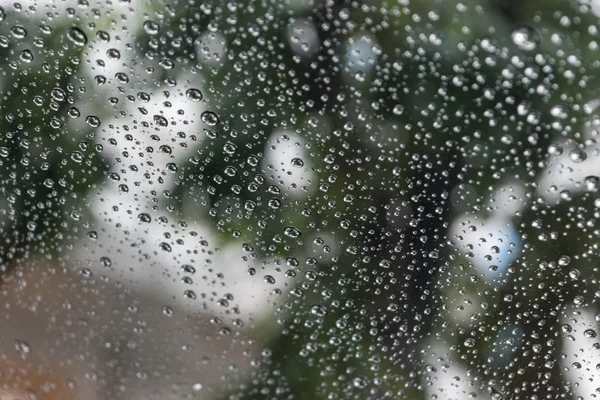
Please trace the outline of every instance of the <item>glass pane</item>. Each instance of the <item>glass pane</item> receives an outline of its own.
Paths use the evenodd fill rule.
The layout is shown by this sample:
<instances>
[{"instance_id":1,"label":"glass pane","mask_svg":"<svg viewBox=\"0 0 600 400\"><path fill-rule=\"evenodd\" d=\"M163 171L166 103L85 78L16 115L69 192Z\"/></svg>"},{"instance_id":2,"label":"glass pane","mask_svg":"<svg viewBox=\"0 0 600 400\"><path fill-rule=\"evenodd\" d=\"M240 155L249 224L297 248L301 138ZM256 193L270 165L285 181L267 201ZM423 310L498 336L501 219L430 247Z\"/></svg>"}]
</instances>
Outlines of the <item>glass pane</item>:
<instances>
[{"instance_id":1,"label":"glass pane","mask_svg":"<svg viewBox=\"0 0 600 400\"><path fill-rule=\"evenodd\" d=\"M597 0L237 0L84 0L40 1L0 2L0 399L468 399L593 399L600 395L598 248L600 208L599 5Z\"/></svg>"}]
</instances>

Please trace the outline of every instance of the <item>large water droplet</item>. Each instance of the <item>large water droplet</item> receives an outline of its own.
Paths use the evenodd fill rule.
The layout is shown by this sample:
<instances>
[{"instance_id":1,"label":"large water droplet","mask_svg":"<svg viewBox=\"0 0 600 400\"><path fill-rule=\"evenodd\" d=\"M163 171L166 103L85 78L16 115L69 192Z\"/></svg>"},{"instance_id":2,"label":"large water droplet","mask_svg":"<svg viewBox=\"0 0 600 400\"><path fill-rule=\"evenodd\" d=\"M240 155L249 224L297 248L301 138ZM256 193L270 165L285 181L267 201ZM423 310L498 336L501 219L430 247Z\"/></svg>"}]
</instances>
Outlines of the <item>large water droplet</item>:
<instances>
[{"instance_id":1,"label":"large water droplet","mask_svg":"<svg viewBox=\"0 0 600 400\"><path fill-rule=\"evenodd\" d=\"M159 32L160 28L160 25L154 21L150 20L146 20L143 24L144 31L150 35L155 35Z\"/></svg>"},{"instance_id":2,"label":"large water droplet","mask_svg":"<svg viewBox=\"0 0 600 400\"><path fill-rule=\"evenodd\" d=\"M540 41L540 37L536 30L531 27L524 26L517 29L513 32L511 36L513 41L518 48L525 51L531 51L535 49L538 45Z\"/></svg>"},{"instance_id":3,"label":"large water droplet","mask_svg":"<svg viewBox=\"0 0 600 400\"><path fill-rule=\"evenodd\" d=\"M203 96L202 92L200 90L193 88L186 90L186 97L191 100L196 102L202 100Z\"/></svg>"},{"instance_id":4,"label":"large water droplet","mask_svg":"<svg viewBox=\"0 0 600 400\"><path fill-rule=\"evenodd\" d=\"M83 46L87 43L88 39L86 35L80 28L76 27L71 27L68 31L67 36L75 45L79 46Z\"/></svg>"}]
</instances>

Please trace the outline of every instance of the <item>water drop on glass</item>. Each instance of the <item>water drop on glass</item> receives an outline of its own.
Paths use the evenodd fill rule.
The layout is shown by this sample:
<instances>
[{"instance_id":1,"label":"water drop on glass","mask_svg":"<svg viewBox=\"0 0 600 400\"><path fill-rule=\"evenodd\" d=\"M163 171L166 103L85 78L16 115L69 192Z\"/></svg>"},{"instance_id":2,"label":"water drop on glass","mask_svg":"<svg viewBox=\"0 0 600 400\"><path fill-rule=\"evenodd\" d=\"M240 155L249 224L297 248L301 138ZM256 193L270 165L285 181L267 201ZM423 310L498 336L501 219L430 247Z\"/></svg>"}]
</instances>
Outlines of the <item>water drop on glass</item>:
<instances>
[{"instance_id":1,"label":"water drop on glass","mask_svg":"<svg viewBox=\"0 0 600 400\"><path fill-rule=\"evenodd\" d=\"M531 51L535 49L538 45L540 41L540 37L536 30L530 27L525 26L514 30L511 36L513 43L520 49L526 51Z\"/></svg>"},{"instance_id":2,"label":"water drop on glass","mask_svg":"<svg viewBox=\"0 0 600 400\"><path fill-rule=\"evenodd\" d=\"M143 24L144 31L150 35L155 35L159 32L160 28L160 25L154 21L150 20L146 20Z\"/></svg>"},{"instance_id":3,"label":"water drop on glass","mask_svg":"<svg viewBox=\"0 0 600 400\"><path fill-rule=\"evenodd\" d=\"M83 46L87 43L88 39L86 35L80 28L76 27L70 27L67 33L67 37L76 45L79 46Z\"/></svg>"},{"instance_id":4,"label":"water drop on glass","mask_svg":"<svg viewBox=\"0 0 600 400\"><path fill-rule=\"evenodd\" d=\"M190 100L197 102L202 100L203 96L202 92L200 90L193 88L186 90L186 97Z\"/></svg>"}]
</instances>

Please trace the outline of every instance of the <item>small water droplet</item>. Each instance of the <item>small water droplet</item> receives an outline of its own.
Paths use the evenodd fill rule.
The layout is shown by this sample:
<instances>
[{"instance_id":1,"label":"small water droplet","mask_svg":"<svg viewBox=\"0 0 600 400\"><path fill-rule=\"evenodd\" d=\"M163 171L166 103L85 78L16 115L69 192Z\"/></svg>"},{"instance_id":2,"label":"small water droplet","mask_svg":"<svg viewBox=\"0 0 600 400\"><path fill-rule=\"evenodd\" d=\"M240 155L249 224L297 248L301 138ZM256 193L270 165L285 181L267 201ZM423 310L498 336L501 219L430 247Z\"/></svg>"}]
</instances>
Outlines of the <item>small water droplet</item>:
<instances>
[{"instance_id":1,"label":"small water droplet","mask_svg":"<svg viewBox=\"0 0 600 400\"><path fill-rule=\"evenodd\" d=\"M163 306L162 309L163 316L164 315L168 317L172 317L174 314L174 312L172 308L167 306Z\"/></svg>"}]
</instances>

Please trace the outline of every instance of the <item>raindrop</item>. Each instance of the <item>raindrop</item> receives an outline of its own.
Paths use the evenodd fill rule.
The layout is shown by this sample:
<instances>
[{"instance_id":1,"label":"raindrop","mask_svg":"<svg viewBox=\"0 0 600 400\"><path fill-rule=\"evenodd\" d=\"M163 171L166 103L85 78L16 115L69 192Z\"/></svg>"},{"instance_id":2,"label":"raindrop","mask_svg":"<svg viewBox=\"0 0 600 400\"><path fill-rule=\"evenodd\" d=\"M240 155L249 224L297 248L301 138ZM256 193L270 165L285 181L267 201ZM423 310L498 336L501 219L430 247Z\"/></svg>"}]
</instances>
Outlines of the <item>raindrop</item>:
<instances>
[{"instance_id":1,"label":"raindrop","mask_svg":"<svg viewBox=\"0 0 600 400\"><path fill-rule=\"evenodd\" d=\"M167 306L163 306L162 309L163 316L164 315L168 317L172 317L174 314L174 312L172 308Z\"/></svg>"},{"instance_id":2,"label":"raindrop","mask_svg":"<svg viewBox=\"0 0 600 400\"><path fill-rule=\"evenodd\" d=\"M11 27L10 32L12 36L18 39L22 39L26 37L28 33L25 27L21 25L13 25L15 26Z\"/></svg>"},{"instance_id":3,"label":"raindrop","mask_svg":"<svg viewBox=\"0 0 600 400\"><path fill-rule=\"evenodd\" d=\"M569 157L573 162L578 163L585 161L587 159L587 155L585 151L581 149L577 148L575 149L574 149L569 153Z\"/></svg>"},{"instance_id":4,"label":"raindrop","mask_svg":"<svg viewBox=\"0 0 600 400\"><path fill-rule=\"evenodd\" d=\"M319 317L323 317L327 315L327 309L323 306L318 304L311 306L311 314L312 314Z\"/></svg>"},{"instance_id":5,"label":"raindrop","mask_svg":"<svg viewBox=\"0 0 600 400\"><path fill-rule=\"evenodd\" d=\"M298 158L293 158L291 161L292 166L297 167L299 168L304 166L304 161L302 159Z\"/></svg>"},{"instance_id":6,"label":"raindrop","mask_svg":"<svg viewBox=\"0 0 600 400\"><path fill-rule=\"evenodd\" d=\"M200 90L193 88L186 90L186 97L190 100L197 102L202 100L203 96L202 92Z\"/></svg>"},{"instance_id":7,"label":"raindrop","mask_svg":"<svg viewBox=\"0 0 600 400\"><path fill-rule=\"evenodd\" d=\"M108 43L110 40L110 35L108 32L101 30L99 30L96 34L96 36L100 42L104 43Z\"/></svg>"},{"instance_id":8,"label":"raindrop","mask_svg":"<svg viewBox=\"0 0 600 400\"><path fill-rule=\"evenodd\" d=\"M294 227L286 227L284 230L285 235L292 238L299 238L301 235L302 234L300 230Z\"/></svg>"},{"instance_id":9,"label":"raindrop","mask_svg":"<svg viewBox=\"0 0 600 400\"><path fill-rule=\"evenodd\" d=\"M584 331L584 337L591 339L596 338L597 334L595 330L591 329L588 329Z\"/></svg>"},{"instance_id":10,"label":"raindrop","mask_svg":"<svg viewBox=\"0 0 600 400\"><path fill-rule=\"evenodd\" d=\"M202 122L203 122L209 126L216 126L219 122L218 116L214 112L208 111L206 111L201 114L201 118Z\"/></svg>"},{"instance_id":11,"label":"raindrop","mask_svg":"<svg viewBox=\"0 0 600 400\"><path fill-rule=\"evenodd\" d=\"M151 216L147 213L140 213L138 216L138 220L141 222L146 223L150 223L152 220Z\"/></svg>"},{"instance_id":12,"label":"raindrop","mask_svg":"<svg viewBox=\"0 0 600 400\"><path fill-rule=\"evenodd\" d=\"M120 51L114 48L111 48L106 51L106 54L109 60L119 60L121 56Z\"/></svg>"},{"instance_id":13,"label":"raindrop","mask_svg":"<svg viewBox=\"0 0 600 400\"><path fill-rule=\"evenodd\" d=\"M26 49L25 49L21 51L20 56L19 56L22 61L28 63L32 62L34 58L33 54L30 50Z\"/></svg>"},{"instance_id":14,"label":"raindrop","mask_svg":"<svg viewBox=\"0 0 600 400\"><path fill-rule=\"evenodd\" d=\"M83 46L87 44L88 39L86 35L80 28L76 27L72 27L68 29L67 35L70 40L76 45L79 46Z\"/></svg>"},{"instance_id":15,"label":"raindrop","mask_svg":"<svg viewBox=\"0 0 600 400\"><path fill-rule=\"evenodd\" d=\"M112 262L110 258L104 256L100 258L100 264L104 267L108 268L112 266Z\"/></svg>"},{"instance_id":16,"label":"raindrop","mask_svg":"<svg viewBox=\"0 0 600 400\"><path fill-rule=\"evenodd\" d=\"M540 42L540 36L534 28L527 26L523 26L513 31L511 36L514 43L519 49L526 51L531 51L535 49Z\"/></svg>"},{"instance_id":17,"label":"raindrop","mask_svg":"<svg viewBox=\"0 0 600 400\"><path fill-rule=\"evenodd\" d=\"M150 35L154 35L158 34L160 29L160 25L154 21L150 20L146 20L143 24L144 31Z\"/></svg>"},{"instance_id":18,"label":"raindrop","mask_svg":"<svg viewBox=\"0 0 600 400\"><path fill-rule=\"evenodd\" d=\"M362 376L357 376L359 377L355 377L352 382L354 387L360 389L364 389L369 386L369 381L366 377Z\"/></svg>"},{"instance_id":19,"label":"raindrop","mask_svg":"<svg viewBox=\"0 0 600 400\"><path fill-rule=\"evenodd\" d=\"M71 159L75 162L80 163L84 161L84 156L81 152L77 151L73 151L71 154Z\"/></svg>"},{"instance_id":20,"label":"raindrop","mask_svg":"<svg viewBox=\"0 0 600 400\"><path fill-rule=\"evenodd\" d=\"M195 292L191 290L187 290L183 292L184 296L184 297L188 299L195 300L197 297Z\"/></svg>"},{"instance_id":21,"label":"raindrop","mask_svg":"<svg viewBox=\"0 0 600 400\"><path fill-rule=\"evenodd\" d=\"M95 128L99 127L101 123L99 118L98 117L93 115L90 115L86 117L86 123L90 126L94 128Z\"/></svg>"}]
</instances>

